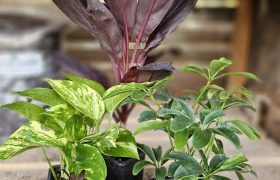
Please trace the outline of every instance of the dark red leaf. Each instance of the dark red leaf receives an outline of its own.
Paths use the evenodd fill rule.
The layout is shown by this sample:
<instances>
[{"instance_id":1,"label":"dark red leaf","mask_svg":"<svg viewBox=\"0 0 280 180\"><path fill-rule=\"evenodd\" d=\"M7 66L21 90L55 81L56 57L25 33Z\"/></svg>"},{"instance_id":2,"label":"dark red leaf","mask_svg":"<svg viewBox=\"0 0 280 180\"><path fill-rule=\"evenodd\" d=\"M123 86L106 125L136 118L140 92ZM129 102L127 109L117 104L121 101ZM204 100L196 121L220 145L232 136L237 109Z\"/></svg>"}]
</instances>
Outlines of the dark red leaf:
<instances>
[{"instance_id":1,"label":"dark red leaf","mask_svg":"<svg viewBox=\"0 0 280 180\"><path fill-rule=\"evenodd\" d=\"M121 82L124 83L137 82L138 80L139 75L139 71L138 69L140 68L133 66L135 67L130 68L129 70L124 76Z\"/></svg>"},{"instance_id":2,"label":"dark red leaf","mask_svg":"<svg viewBox=\"0 0 280 180\"><path fill-rule=\"evenodd\" d=\"M194 8L197 1L198 0L175 0L169 11L167 13L163 20L151 35L148 40L145 49L146 53L147 52L156 47L173 31L178 27L180 23L182 23L187 16L193 9Z\"/></svg>"},{"instance_id":3,"label":"dark red leaf","mask_svg":"<svg viewBox=\"0 0 280 180\"><path fill-rule=\"evenodd\" d=\"M89 14L90 22L93 32L100 43L102 48L106 50L113 59L117 62L121 60L122 59L123 51L122 34L120 29L116 21L116 20L112 14L106 6L98 0L88 0L87 3L87 10Z\"/></svg>"},{"instance_id":4,"label":"dark red leaf","mask_svg":"<svg viewBox=\"0 0 280 180\"><path fill-rule=\"evenodd\" d=\"M86 0L88 1L83 0L82 2L79 0L53 0L56 5L72 20L79 25L84 28L90 33L97 39L98 39L100 44L102 48L106 50L110 57L117 63L122 59L123 46L122 41L122 34L116 20L112 14L106 6L98 0Z\"/></svg>"},{"instance_id":5,"label":"dark red leaf","mask_svg":"<svg viewBox=\"0 0 280 180\"><path fill-rule=\"evenodd\" d=\"M149 37L149 36L156 28L165 16L168 11L170 8L174 0L138 0L137 10L136 19L136 23L134 33L137 37L140 35L142 41ZM142 33L143 30L143 35Z\"/></svg>"},{"instance_id":6,"label":"dark red leaf","mask_svg":"<svg viewBox=\"0 0 280 180\"><path fill-rule=\"evenodd\" d=\"M127 27L129 37L132 38L136 20L136 14L137 0L105 0L106 4L115 17L119 24L121 25L123 32L125 32Z\"/></svg>"},{"instance_id":7,"label":"dark red leaf","mask_svg":"<svg viewBox=\"0 0 280 180\"><path fill-rule=\"evenodd\" d=\"M60 9L64 14L68 16L71 20L85 29L92 34L92 28L89 22L89 17L86 10L84 6L80 1L76 0L53 0L53 1Z\"/></svg>"},{"instance_id":8,"label":"dark red leaf","mask_svg":"<svg viewBox=\"0 0 280 180\"><path fill-rule=\"evenodd\" d=\"M51 59L53 63L63 70L63 72L72 74L76 75L89 79L96 81L102 84L105 88L109 88L110 84L109 80L108 80L107 76L100 71L96 69L92 68L89 67L81 64L76 60L71 57L65 55L60 53L55 53L51 54Z\"/></svg>"},{"instance_id":9,"label":"dark red leaf","mask_svg":"<svg viewBox=\"0 0 280 180\"><path fill-rule=\"evenodd\" d=\"M148 64L143 67L139 68L139 70L146 71L161 71L159 70L171 71L171 72L175 70L175 69L172 65L172 63L168 62L156 62L154 63Z\"/></svg>"}]
</instances>

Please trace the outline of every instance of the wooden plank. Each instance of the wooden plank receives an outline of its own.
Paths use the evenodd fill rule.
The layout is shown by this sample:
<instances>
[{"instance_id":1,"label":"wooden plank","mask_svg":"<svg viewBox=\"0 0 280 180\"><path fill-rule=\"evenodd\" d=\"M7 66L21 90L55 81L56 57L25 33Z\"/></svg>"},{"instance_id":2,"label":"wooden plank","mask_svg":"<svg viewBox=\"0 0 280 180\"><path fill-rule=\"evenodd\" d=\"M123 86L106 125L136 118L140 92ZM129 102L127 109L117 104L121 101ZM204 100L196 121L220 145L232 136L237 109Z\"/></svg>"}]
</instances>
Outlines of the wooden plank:
<instances>
[{"instance_id":1,"label":"wooden plank","mask_svg":"<svg viewBox=\"0 0 280 180\"><path fill-rule=\"evenodd\" d=\"M232 38L231 55L231 59L232 59L234 63L231 67L230 71L247 71L247 67L249 59L250 43L251 39L252 23L252 9L253 1L251 0L241 0L236 12L234 31ZM237 88L243 85L245 81L244 78L230 77L228 80L227 85L228 89Z\"/></svg>"}]
</instances>

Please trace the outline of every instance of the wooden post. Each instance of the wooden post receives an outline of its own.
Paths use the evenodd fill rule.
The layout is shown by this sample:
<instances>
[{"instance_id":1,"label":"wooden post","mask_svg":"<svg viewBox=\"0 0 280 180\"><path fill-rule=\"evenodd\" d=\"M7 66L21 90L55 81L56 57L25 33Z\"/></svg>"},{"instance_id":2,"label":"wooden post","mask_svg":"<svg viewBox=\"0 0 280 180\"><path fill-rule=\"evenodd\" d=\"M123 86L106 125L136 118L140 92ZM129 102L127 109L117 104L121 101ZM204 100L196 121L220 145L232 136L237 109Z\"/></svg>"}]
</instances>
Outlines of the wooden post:
<instances>
[{"instance_id":1,"label":"wooden post","mask_svg":"<svg viewBox=\"0 0 280 180\"><path fill-rule=\"evenodd\" d=\"M252 28L252 10L253 0L240 0L240 3L238 8L237 8L234 25L234 31L232 36L231 57L232 61L233 59L233 64L231 67L230 71L247 71L247 67L249 59L250 49L251 34ZM227 83L227 88L230 89L234 88L238 88L243 85L245 81L244 78L238 77L229 77Z\"/></svg>"}]
</instances>

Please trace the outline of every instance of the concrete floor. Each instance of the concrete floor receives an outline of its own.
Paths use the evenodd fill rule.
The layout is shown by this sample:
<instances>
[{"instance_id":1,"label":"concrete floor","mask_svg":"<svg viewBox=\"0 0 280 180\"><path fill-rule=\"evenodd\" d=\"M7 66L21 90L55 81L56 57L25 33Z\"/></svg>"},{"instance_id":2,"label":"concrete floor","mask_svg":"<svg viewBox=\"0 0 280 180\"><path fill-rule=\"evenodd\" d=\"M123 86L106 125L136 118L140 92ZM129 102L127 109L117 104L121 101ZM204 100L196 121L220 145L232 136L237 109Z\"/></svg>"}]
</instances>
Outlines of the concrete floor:
<instances>
[{"instance_id":1,"label":"concrete floor","mask_svg":"<svg viewBox=\"0 0 280 180\"><path fill-rule=\"evenodd\" d=\"M280 180L280 146L270 139L266 138L263 133L263 138L258 141L251 141L244 137L240 137L243 144L243 153L248 157L249 161L254 167L258 175L259 180ZM5 161L0 161L0 180L45 180L47 176L48 165L42 157L40 149L32 149L34 150L27 151L16 157ZM160 132L147 132L149 133L144 133L136 137L138 142L145 143L155 147L158 145L162 145L164 147L168 147L168 142L166 137L164 133ZM143 109L138 107L131 116L132 117L128 124L127 129L134 130L137 124L136 118L132 118L138 116L138 112ZM52 148L47 149L47 153L52 162L55 164L58 162L58 158L56 150ZM235 148L227 141L225 143L226 151L230 154L235 154L236 152ZM230 117L233 118L246 119L238 110L234 112L229 112ZM252 180L257 179L253 176L249 175L245 179ZM237 179L234 175L230 175L233 179ZM105 121L103 126L107 126Z\"/></svg>"}]
</instances>

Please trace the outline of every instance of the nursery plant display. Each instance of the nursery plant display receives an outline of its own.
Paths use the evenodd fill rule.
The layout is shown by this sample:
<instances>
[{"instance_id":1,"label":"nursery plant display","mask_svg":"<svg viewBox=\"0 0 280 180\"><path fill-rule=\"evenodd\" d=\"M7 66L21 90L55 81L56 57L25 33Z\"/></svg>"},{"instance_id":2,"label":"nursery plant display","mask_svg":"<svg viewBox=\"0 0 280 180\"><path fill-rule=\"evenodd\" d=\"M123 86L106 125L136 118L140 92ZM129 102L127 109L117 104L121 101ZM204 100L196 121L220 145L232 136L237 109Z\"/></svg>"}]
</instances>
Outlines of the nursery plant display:
<instances>
[{"instance_id":1,"label":"nursery plant display","mask_svg":"<svg viewBox=\"0 0 280 180\"><path fill-rule=\"evenodd\" d=\"M54 3L74 22L89 32L94 37L98 40L101 46L108 55L112 63L117 83L142 82L150 81L156 78L168 75L174 70L171 63L160 63L153 57L148 56L151 51L155 48L174 30L178 27L192 10L198 0L122 0L118 1L114 0L106 0L102 2L99 0L53 0ZM135 105L127 104L114 112L113 116L116 122L121 122L121 126L125 126L129 115Z\"/></svg>"},{"instance_id":2,"label":"nursery plant display","mask_svg":"<svg viewBox=\"0 0 280 180\"><path fill-rule=\"evenodd\" d=\"M216 179L230 179L218 173L229 171L235 172L239 180L245 179L242 174L249 172L256 175L251 166L247 163L246 157L241 153L229 156L225 154L223 144L224 139L229 140L239 151L242 147L238 135L244 135L253 140L259 139L260 136L256 129L244 122L236 119L230 120L225 120L226 116L226 110L237 107L245 107L253 110L255 109L251 99L253 95L250 91L243 87L235 91L227 91L223 88L215 84L214 81L227 76L241 76L249 79L258 80L256 76L250 73L242 72L222 73L225 68L233 63L229 60L223 58L212 61L208 69L194 66L185 66L181 69L185 72L196 73L206 79L207 83L203 86L199 92L192 92L191 96L187 97L172 97L165 94L164 98L158 96L157 88L164 85L171 78L159 81L152 87L148 89L137 90L133 90L131 98L142 104L148 99L154 102L157 109L150 108L146 111L142 112L139 118L140 125L133 134L137 135L143 132L153 130L162 130L166 132L168 136L170 144L170 148L164 153L160 146L155 149L143 144L139 144L139 148L144 151L150 160L139 161L134 167L133 172L135 175L147 166L153 166L155 169L155 177L157 180L172 179L181 180ZM170 165L164 166L169 162ZM188 102L191 98L193 101Z\"/></svg>"},{"instance_id":3,"label":"nursery plant display","mask_svg":"<svg viewBox=\"0 0 280 180\"><path fill-rule=\"evenodd\" d=\"M0 159L4 160L12 157L32 148L41 148L44 155L50 166L54 179L66 179L75 180L76 178L83 179L105 180L107 172L106 167L102 154L115 157L122 157L139 158L136 143L131 133L118 125L114 125L103 132L99 130L100 124L107 109L112 109L114 99L104 101L102 98L104 93L107 94L104 89L99 83L86 79L72 75L66 75L70 80L56 80L46 79L45 81L49 83L52 89L44 88L36 88L17 93L17 94L45 104L44 108L28 102L16 102L4 105L0 107L16 111L25 117L30 120L17 130L0 148ZM53 168L45 152L45 147L57 147L60 153L60 165L61 171L56 173Z\"/></svg>"}]
</instances>

